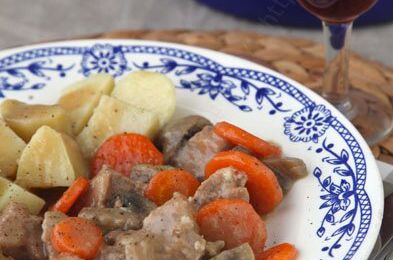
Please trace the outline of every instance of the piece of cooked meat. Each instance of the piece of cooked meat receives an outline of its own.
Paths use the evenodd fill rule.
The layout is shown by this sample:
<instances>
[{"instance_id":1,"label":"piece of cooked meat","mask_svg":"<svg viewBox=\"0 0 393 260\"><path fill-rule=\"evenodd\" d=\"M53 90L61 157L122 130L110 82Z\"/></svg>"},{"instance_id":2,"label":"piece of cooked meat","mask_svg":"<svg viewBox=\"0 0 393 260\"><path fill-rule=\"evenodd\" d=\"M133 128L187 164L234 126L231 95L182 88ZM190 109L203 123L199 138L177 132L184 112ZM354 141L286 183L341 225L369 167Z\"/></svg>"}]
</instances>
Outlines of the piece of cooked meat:
<instances>
[{"instance_id":1,"label":"piece of cooked meat","mask_svg":"<svg viewBox=\"0 0 393 260\"><path fill-rule=\"evenodd\" d=\"M267 165L267 166L273 170L275 170L279 171L283 174L294 180L296 180L307 176L308 172L305 164L303 160L298 158L292 157L284 157L280 158L266 158L261 161Z\"/></svg>"},{"instance_id":2,"label":"piece of cooked meat","mask_svg":"<svg viewBox=\"0 0 393 260\"><path fill-rule=\"evenodd\" d=\"M149 216L145 218L142 230L131 230L120 232L114 231L106 235L105 240L119 252L119 247L124 249L125 254L129 259L138 260L162 260L183 259L198 260L205 254L206 248L206 242L199 233L198 226L194 218L193 204L179 193L175 193L172 199L161 206L152 211Z\"/></svg>"},{"instance_id":3,"label":"piece of cooked meat","mask_svg":"<svg viewBox=\"0 0 393 260\"><path fill-rule=\"evenodd\" d=\"M243 173L231 167L220 169L217 171L206 180L201 183L194 195L193 200L197 209L208 203L214 200L222 198L233 199L241 199L249 202L249 194L245 185L247 181L247 176Z\"/></svg>"},{"instance_id":4,"label":"piece of cooked meat","mask_svg":"<svg viewBox=\"0 0 393 260\"><path fill-rule=\"evenodd\" d=\"M202 130L193 136L183 147L179 149L172 161L174 166L181 168L191 173L201 182L204 178L204 172L205 166L210 159L218 152L230 149L232 146L225 140L219 136L214 133L212 126L205 126Z\"/></svg>"},{"instance_id":5,"label":"piece of cooked meat","mask_svg":"<svg viewBox=\"0 0 393 260\"><path fill-rule=\"evenodd\" d=\"M13 257L4 255L2 251L0 249L0 259L3 260L14 260L14 258Z\"/></svg>"},{"instance_id":6,"label":"piece of cooked meat","mask_svg":"<svg viewBox=\"0 0 393 260\"><path fill-rule=\"evenodd\" d=\"M238 145L234 147L230 150L242 152L247 154L255 156L251 151L244 147L239 145Z\"/></svg>"},{"instance_id":7,"label":"piece of cooked meat","mask_svg":"<svg viewBox=\"0 0 393 260\"><path fill-rule=\"evenodd\" d=\"M307 169L305 163L301 159L290 157L285 157L281 158L266 158L261 161L268 166L272 170L276 176L279 183L284 193L286 193L291 189L293 185L296 180L301 178L307 176Z\"/></svg>"},{"instance_id":8,"label":"piece of cooked meat","mask_svg":"<svg viewBox=\"0 0 393 260\"><path fill-rule=\"evenodd\" d=\"M117 193L117 192L112 195L110 200L106 203L108 207L116 208L120 208L122 207L127 208L131 211L132 211L136 214L146 216L149 214L152 209L156 208L156 205L142 195L134 191L131 191L127 193L123 192L124 193Z\"/></svg>"},{"instance_id":9,"label":"piece of cooked meat","mask_svg":"<svg viewBox=\"0 0 393 260\"><path fill-rule=\"evenodd\" d=\"M100 171L90 182L90 186L89 190L86 195L85 204L84 206L89 207L100 207L102 208L111 206L107 203L113 203L116 197L120 195L135 191L135 187L130 179L117 172L106 166L104 166Z\"/></svg>"},{"instance_id":10,"label":"piece of cooked meat","mask_svg":"<svg viewBox=\"0 0 393 260\"><path fill-rule=\"evenodd\" d=\"M199 228L195 220L192 202L188 201L187 198L179 193L175 193L173 198L151 212L149 216L143 221L143 230L147 232L148 234L160 237L166 242L163 244L166 252L171 255L182 255L184 259L198 259L205 253L206 242L200 234L199 236Z\"/></svg>"},{"instance_id":11,"label":"piece of cooked meat","mask_svg":"<svg viewBox=\"0 0 393 260\"><path fill-rule=\"evenodd\" d=\"M208 257L212 257L218 255L224 247L225 246L225 242L220 240L213 242L207 241L206 246L206 251L204 257L204 258Z\"/></svg>"},{"instance_id":12,"label":"piece of cooked meat","mask_svg":"<svg viewBox=\"0 0 393 260\"><path fill-rule=\"evenodd\" d=\"M133 256L132 260L133 259L138 260L165 260L182 259L186 260L187 259L194 259L192 258L186 258L182 252L178 250L173 251L167 251L165 244L163 244L167 242L162 237L153 235L151 236L146 236L140 240L133 242L135 243L130 243L125 246L125 252L127 256Z\"/></svg>"},{"instance_id":13,"label":"piece of cooked meat","mask_svg":"<svg viewBox=\"0 0 393 260\"><path fill-rule=\"evenodd\" d=\"M98 253L98 255L93 259L98 260L126 260L125 249L123 246L116 245L114 246L110 245L106 245L104 244L101 248L101 249ZM135 259L131 257L133 256L129 256L128 259Z\"/></svg>"},{"instance_id":14,"label":"piece of cooked meat","mask_svg":"<svg viewBox=\"0 0 393 260\"><path fill-rule=\"evenodd\" d=\"M118 229L122 230L137 229L141 229L143 220L155 207L154 203L149 202L153 205L147 207L135 210L131 208L123 208L125 207L117 208L83 208L80 212L78 216L79 217L91 220L95 222L98 226L102 228L103 232L106 233L110 231Z\"/></svg>"},{"instance_id":15,"label":"piece of cooked meat","mask_svg":"<svg viewBox=\"0 0 393 260\"><path fill-rule=\"evenodd\" d=\"M136 230L120 231L116 230L109 233L105 236L105 240L107 244L103 248L99 254L95 259L98 260L117 259L148 260L154 260L169 259L163 256L168 255L163 251L162 245L165 241L162 239L159 240L157 236L149 235L142 229L140 230ZM176 257L171 259L177 259Z\"/></svg>"},{"instance_id":16,"label":"piece of cooked meat","mask_svg":"<svg viewBox=\"0 0 393 260\"><path fill-rule=\"evenodd\" d=\"M111 245L111 250L107 250L112 254L114 250L118 254L121 260L121 251L128 259L137 260L160 260L187 259L196 260L201 258L192 256L186 256L184 252L181 244L175 247L171 243L171 246L167 246L173 241L169 241L162 235L152 234L142 229L137 231L128 231L116 234L115 239L116 243L112 246ZM188 248L185 248L187 253ZM108 259L106 258L100 258L103 259Z\"/></svg>"},{"instance_id":17,"label":"piece of cooked meat","mask_svg":"<svg viewBox=\"0 0 393 260\"><path fill-rule=\"evenodd\" d=\"M0 248L5 256L10 256L16 259L43 259L44 257L43 245L41 239L42 228L41 230L42 217L30 215L29 210L24 205L13 202L10 202L2 212L0 219Z\"/></svg>"},{"instance_id":18,"label":"piece of cooked meat","mask_svg":"<svg viewBox=\"0 0 393 260\"><path fill-rule=\"evenodd\" d=\"M50 258L50 260L84 260L84 259L79 257L75 255L61 254L57 254L59 255L56 255Z\"/></svg>"},{"instance_id":19,"label":"piece of cooked meat","mask_svg":"<svg viewBox=\"0 0 393 260\"><path fill-rule=\"evenodd\" d=\"M143 195L146 187L150 181L152 177L158 173L158 172L166 170L174 169L174 167L167 165L156 165L142 164L138 164L133 167L131 171L130 178L132 182L135 186L136 191Z\"/></svg>"},{"instance_id":20,"label":"piece of cooked meat","mask_svg":"<svg viewBox=\"0 0 393 260\"><path fill-rule=\"evenodd\" d=\"M222 252L216 256L212 258L209 259L211 260L254 260L255 258L254 254L251 247L250 247L248 243L245 243L235 248L228 250L226 250Z\"/></svg>"},{"instance_id":21,"label":"piece of cooked meat","mask_svg":"<svg viewBox=\"0 0 393 260\"><path fill-rule=\"evenodd\" d=\"M44 220L42 223L42 230L43 230L42 234L41 239L44 244L44 247L46 255L50 258L59 257L59 255L56 251L52 246L51 241L51 235L53 227L62 220L66 218L68 216L61 212L51 211L46 211L44 215Z\"/></svg>"},{"instance_id":22,"label":"piece of cooked meat","mask_svg":"<svg viewBox=\"0 0 393 260\"><path fill-rule=\"evenodd\" d=\"M176 154L179 149L191 138L197 133L202 130L206 126L211 125L211 122L205 118L197 115L191 115L174 121L168 124L162 129L158 135L156 143L157 147L163 151L164 157L165 162L171 162L173 158Z\"/></svg>"}]
</instances>

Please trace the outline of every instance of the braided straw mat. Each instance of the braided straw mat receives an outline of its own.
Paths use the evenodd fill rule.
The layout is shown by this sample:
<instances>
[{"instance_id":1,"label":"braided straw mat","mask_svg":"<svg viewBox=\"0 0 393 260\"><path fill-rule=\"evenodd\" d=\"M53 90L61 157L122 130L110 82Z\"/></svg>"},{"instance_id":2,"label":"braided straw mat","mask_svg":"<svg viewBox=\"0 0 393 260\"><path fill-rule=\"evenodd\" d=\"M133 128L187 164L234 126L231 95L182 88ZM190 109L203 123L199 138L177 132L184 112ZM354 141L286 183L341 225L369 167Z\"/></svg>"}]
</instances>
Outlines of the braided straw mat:
<instances>
[{"instance_id":1,"label":"braided straw mat","mask_svg":"<svg viewBox=\"0 0 393 260\"><path fill-rule=\"evenodd\" d=\"M204 47L235 55L255 62L278 71L314 90L321 87L324 64L324 53L322 45L309 40L296 38L275 37L251 32L237 31L198 31L176 30L162 30L158 31L144 30L132 30L130 31L117 31L100 34L90 37L98 39L109 38L129 38L173 42ZM350 73L350 82L352 87L366 92L379 98L389 109L393 109L393 69L386 66L378 62L370 61L355 54L351 54ZM388 138L371 148L375 157L383 161L393 164L393 132Z\"/></svg>"}]
</instances>

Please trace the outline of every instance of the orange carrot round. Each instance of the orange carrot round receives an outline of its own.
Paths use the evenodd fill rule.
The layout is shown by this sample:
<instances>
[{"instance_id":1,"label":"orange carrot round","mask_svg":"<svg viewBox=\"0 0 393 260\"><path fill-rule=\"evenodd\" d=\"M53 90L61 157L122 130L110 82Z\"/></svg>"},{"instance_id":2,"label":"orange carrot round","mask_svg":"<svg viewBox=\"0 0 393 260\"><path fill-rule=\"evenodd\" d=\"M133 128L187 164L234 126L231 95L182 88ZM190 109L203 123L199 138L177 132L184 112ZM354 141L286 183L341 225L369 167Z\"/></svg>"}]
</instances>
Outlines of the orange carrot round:
<instances>
[{"instance_id":1,"label":"orange carrot round","mask_svg":"<svg viewBox=\"0 0 393 260\"><path fill-rule=\"evenodd\" d=\"M271 144L256 136L234 125L224 121L217 123L214 127L214 131L215 133L233 144L242 146L250 150L256 154L263 157L277 157L281 156L282 152L278 146Z\"/></svg>"},{"instance_id":2,"label":"orange carrot round","mask_svg":"<svg viewBox=\"0 0 393 260\"><path fill-rule=\"evenodd\" d=\"M161 153L148 138L142 135L133 133L125 133L110 137L101 145L92 161L91 167L91 171L94 177L99 172L103 165L107 165L126 176L129 176L132 167L137 164L149 164L158 165L163 164L164 160Z\"/></svg>"},{"instance_id":3,"label":"orange carrot round","mask_svg":"<svg viewBox=\"0 0 393 260\"><path fill-rule=\"evenodd\" d=\"M72 184L63 194L53 207L52 210L62 212L66 214L75 203L81 195L85 193L89 186L89 182L86 178L79 176Z\"/></svg>"},{"instance_id":4,"label":"orange carrot round","mask_svg":"<svg viewBox=\"0 0 393 260\"><path fill-rule=\"evenodd\" d=\"M256 256L256 260L296 260L297 256L297 250L294 246L294 245L288 243L284 243L272 247Z\"/></svg>"},{"instance_id":5,"label":"orange carrot round","mask_svg":"<svg viewBox=\"0 0 393 260\"><path fill-rule=\"evenodd\" d=\"M97 226L91 221L86 219L75 217L72 217L64 219L55 225L52 231L51 238L51 243L55 250L61 253L65 253L72 254L76 255L85 259L93 259L97 253L100 248L103 241L103 237L101 229Z\"/></svg>"},{"instance_id":6,"label":"orange carrot round","mask_svg":"<svg viewBox=\"0 0 393 260\"><path fill-rule=\"evenodd\" d=\"M144 195L149 199L158 205L161 205L172 198L174 192L178 192L188 197L193 196L195 192L200 184L198 180L191 174L183 170L174 169L176 170L168 170L162 171L156 174L150 181L147 187L146 187Z\"/></svg>"},{"instance_id":7,"label":"orange carrot round","mask_svg":"<svg viewBox=\"0 0 393 260\"><path fill-rule=\"evenodd\" d=\"M281 188L276 177L273 172L258 159L250 155L237 151L225 151L216 154L206 165L205 170L205 177L206 179L219 169L231 166L243 172L247 175L248 179L246 186L250 196L250 201L251 203L259 214L264 214L271 211L282 201L283 195Z\"/></svg>"},{"instance_id":8,"label":"orange carrot round","mask_svg":"<svg viewBox=\"0 0 393 260\"><path fill-rule=\"evenodd\" d=\"M256 254L262 251L266 240L266 229L265 224L259 215L258 215L250 204L240 199L218 199L202 207L197 213L196 219L199 226L201 234L209 241L223 240L225 243L225 248L230 249L239 246L244 243L249 243L255 254Z\"/></svg>"}]
</instances>

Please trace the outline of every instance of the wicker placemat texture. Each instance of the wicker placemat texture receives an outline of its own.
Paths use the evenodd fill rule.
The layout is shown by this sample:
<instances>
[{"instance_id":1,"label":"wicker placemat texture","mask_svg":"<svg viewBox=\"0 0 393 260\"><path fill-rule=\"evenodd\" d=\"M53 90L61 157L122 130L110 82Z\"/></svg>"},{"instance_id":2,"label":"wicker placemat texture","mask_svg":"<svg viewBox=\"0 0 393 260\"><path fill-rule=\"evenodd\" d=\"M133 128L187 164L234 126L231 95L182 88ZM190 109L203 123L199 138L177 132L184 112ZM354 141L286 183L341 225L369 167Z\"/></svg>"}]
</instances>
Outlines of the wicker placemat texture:
<instances>
[{"instance_id":1,"label":"wicker placemat texture","mask_svg":"<svg viewBox=\"0 0 393 260\"><path fill-rule=\"evenodd\" d=\"M158 31L144 30L133 30L131 31L118 31L105 33L97 35L91 38L128 38L154 40L172 42L198 46L216 50L238 56L266 66L278 71L300 82L311 89L316 90L321 87L324 64L324 55L323 46L310 40L270 36L251 32L237 31L199 31L177 30L162 30ZM387 107L387 109L393 109L393 69L386 66L380 63L365 59L356 54L351 54L350 81L352 87L366 92L379 98ZM393 164L393 133L390 137L372 148L374 155L379 159L387 162Z\"/></svg>"}]
</instances>

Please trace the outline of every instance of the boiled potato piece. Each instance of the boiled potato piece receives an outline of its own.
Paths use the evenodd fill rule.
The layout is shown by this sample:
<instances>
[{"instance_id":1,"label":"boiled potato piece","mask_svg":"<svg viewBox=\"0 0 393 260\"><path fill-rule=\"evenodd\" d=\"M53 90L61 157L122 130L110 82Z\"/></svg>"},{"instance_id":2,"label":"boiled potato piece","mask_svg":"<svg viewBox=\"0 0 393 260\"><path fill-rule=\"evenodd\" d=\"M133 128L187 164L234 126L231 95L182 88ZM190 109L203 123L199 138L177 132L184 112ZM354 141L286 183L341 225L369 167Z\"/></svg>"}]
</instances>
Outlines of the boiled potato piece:
<instances>
[{"instance_id":1,"label":"boiled potato piece","mask_svg":"<svg viewBox=\"0 0 393 260\"><path fill-rule=\"evenodd\" d=\"M9 99L2 102L0 106L0 112L2 116L11 129L26 142L28 142L34 134L41 126L46 125L58 131L71 134L71 122L65 110L57 105L31 105L15 100Z\"/></svg>"},{"instance_id":2,"label":"boiled potato piece","mask_svg":"<svg viewBox=\"0 0 393 260\"><path fill-rule=\"evenodd\" d=\"M135 106L155 112L160 120L160 128L167 123L171 118L175 110L176 101L175 88L172 82L167 77L160 73L143 71L138 71L130 74L118 82L115 87L112 96L124 101Z\"/></svg>"},{"instance_id":3,"label":"boiled potato piece","mask_svg":"<svg viewBox=\"0 0 393 260\"><path fill-rule=\"evenodd\" d=\"M25 188L40 188L63 187L69 186L79 176L87 176L88 170L84 160L77 144L72 138L67 135L58 132L47 126L42 126L33 136L31 140L27 145L21 156L17 173L16 183Z\"/></svg>"},{"instance_id":4,"label":"boiled potato piece","mask_svg":"<svg viewBox=\"0 0 393 260\"><path fill-rule=\"evenodd\" d=\"M11 130L4 121L0 117L0 176L11 178L15 178L18 163L17 163L22 153L22 152L26 145L26 143Z\"/></svg>"},{"instance_id":5,"label":"boiled potato piece","mask_svg":"<svg viewBox=\"0 0 393 260\"><path fill-rule=\"evenodd\" d=\"M77 140L85 157L89 159L92 158L99 146L108 138L113 135L128 132L143 134L151 138L159 131L159 124L157 116L153 113L128 104L115 98L103 95L87 125L82 131L77 138Z\"/></svg>"},{"instance_id":6,"label":"boiled potato piece","mask_svg":"<svg viewBox=\"0 0 393 260\"><path fill-rule=\"evenodd\" d=\"M45 204L45 201L37 196L29 192L18 185L13 183L5 178L0 177L0 211L4 209L10 202L15 202L20 203L26 206L29 210L31 214L38 214L41 210Z\"/></svg>"},{"instance_id":7,"label":"boiled potato piece","mask_svg":"<svg viewBox=\"0 0 393 260\"><path fill-rule=\"evenodd\" d=\"M93 113L94 109L97 105L101 96L105 94L109 95L112 91L114 86L114 80L112 76L108 74L95 74L66 88L59 100L58 104L68 112L71 122L72 131L74 135L78 135Z\"/></svg>"}]
</instances>

